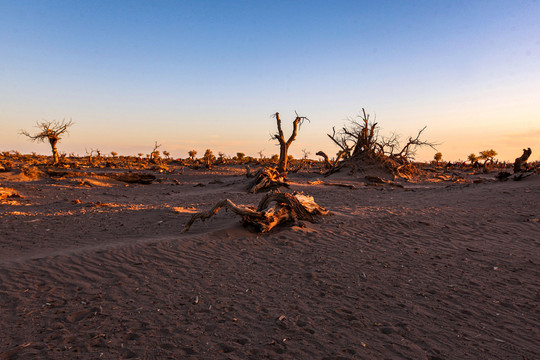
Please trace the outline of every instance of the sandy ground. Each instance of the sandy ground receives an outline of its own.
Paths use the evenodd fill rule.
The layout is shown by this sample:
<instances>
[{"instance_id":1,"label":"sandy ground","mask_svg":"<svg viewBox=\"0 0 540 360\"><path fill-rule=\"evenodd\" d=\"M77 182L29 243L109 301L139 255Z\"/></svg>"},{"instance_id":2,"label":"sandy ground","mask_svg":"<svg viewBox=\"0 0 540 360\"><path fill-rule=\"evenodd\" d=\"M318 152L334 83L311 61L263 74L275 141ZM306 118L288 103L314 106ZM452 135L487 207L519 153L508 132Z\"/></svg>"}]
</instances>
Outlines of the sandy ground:
<instances>
[{"instance_id":1,"label":"sandy ground","mask_svg":"<svg viewBox=\"0 0 540 360\"><path fill-rule=\"evenodd\" d=\"M354 359L540 359L540 175L520 181L472 183L473 177L459 183L446 182L405 184L405 188L366 185L361 178L338 174L329 180L308 172L291 175L291 190L304 191L334 214L312 223L280 229L261 236L241 228L238 217L226 211L205 222L196 222L187 234L180 231L194 212L207 209L225 197L239 204L257 204L262 195L247 194L243 168L225 167L210 171L186 169L182 174L159 174L153 185L130 185L101 177L30 179L15 173L0 173L0 184L24 197L8 197L0 202L0 359ZM356 185L356 189L307 184L317 179Z\"/></svg>"}]
</instances>

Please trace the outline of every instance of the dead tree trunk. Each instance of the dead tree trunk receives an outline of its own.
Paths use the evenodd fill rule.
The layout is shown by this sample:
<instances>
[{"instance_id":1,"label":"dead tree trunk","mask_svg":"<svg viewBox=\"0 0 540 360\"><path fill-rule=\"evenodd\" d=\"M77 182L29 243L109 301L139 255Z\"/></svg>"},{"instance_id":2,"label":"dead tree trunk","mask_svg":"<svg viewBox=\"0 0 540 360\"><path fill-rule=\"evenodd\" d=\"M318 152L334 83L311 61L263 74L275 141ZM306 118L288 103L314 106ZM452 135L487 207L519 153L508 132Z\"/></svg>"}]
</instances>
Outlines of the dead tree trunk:
<instances>
[{"instance_id":1,"label":"dead tree trunk","mask_svg":"<svg viewBox=\"0 0 540 360\"><path fill-rule=\"evenodd\" d=\"M284 134L282 130L281 121L278 111L274 115L277 123L278 133L273 135L274 139L278 140L280 147L280 153L277 171L280 173L285 173L285 175L287 171L288 159L288 150L291 144L295 139L297 135L299 129L304 120L308 120L307 117L302 117L297 114L295 119L293 122L293 131L291 135L288 140L285 140Z\"/></svg>"},{"instance_id":2,"label":"dead tree trunk","mask_svg":"<svg viewBox=\"0 0 540 360\"><path fill-rule=\"evenodd\" d=\"M49 138L49 141L51 146L53 157L53 165L54 165L58 164L60 160L57 148L58 139L56 138Z\"/></svg>"},{"instance_id":3,"label":"dead tree trunk","mask_svg":"<svg viewBox=\"0 0 540 360\"><path fill-rule=\"evenodd\" d=\"M519 157L515 159L514 166L514 173L517 173L523 170L522 168L525 164L532 153L531 147L526 149L523 149L523 154Z\"/></svg>"},{"instance_id":4,"label":"dead tree trunk","mask_svg":"<svg viewBox=\"0 0 540 360\"><path fill-rule=\"evenodd\" d=\"M322 215L328 215L329 211L316 204L313 197L299 193L292 194L276 192L266 194L261 200L257 208L250 206L237 205L228 199L221 200L209 210L194 214L185 226L183 232L188 231L193 223L198 219L204 220L214 216L223 206L236 214L242 216L242 225L255 232L260 233L268 232L276 226L288 222L302 220L314 222L315 216ZM272 202L276 205L271 206Z\"/></svg>"},{"instance_id":5,"label":"dead tree trunk","mask_svg":"<svg viewBox=\"0 0 540 360\"><path fill-rule=\"evenodd\" d=\"M330 170L333 166L328 157L326 153L322 151L319 151L315 154L318 156L319 156L323 157L325 169Z\"/></svg>"}]
</instances>

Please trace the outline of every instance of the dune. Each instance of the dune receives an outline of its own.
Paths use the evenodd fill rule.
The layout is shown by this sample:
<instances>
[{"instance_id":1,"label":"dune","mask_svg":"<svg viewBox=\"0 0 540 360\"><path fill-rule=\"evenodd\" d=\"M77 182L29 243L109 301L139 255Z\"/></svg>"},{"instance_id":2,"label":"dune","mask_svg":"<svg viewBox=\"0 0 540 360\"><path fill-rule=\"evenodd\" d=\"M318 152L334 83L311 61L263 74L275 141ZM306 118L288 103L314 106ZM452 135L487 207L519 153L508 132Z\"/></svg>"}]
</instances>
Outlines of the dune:
<instances>
[{"instance_id":1,"label":"dune","mask_svg":"<svg viewBox=\"0 0 540 360\"><path fill-rule=\"evenodd\" d=\"M260 235L245 230L236 215L224 211L181 234L182 228L194 212L206 210L225 197L244 205L256 205L264 194L247 194L248 181L237 167L223 167L210 170L187 170L182 174L160 174L152 185L130 184L109 179L104 185L82 186L69 180L16 181L0 173L1 184L25 196L15 204L3 202L0 206L0 359L160 359L165 358L236 359L536 359L540 353L539 293L540 285L540 176L533 176L518 182L474 181L470 176L461 182L449 181L406 183L401 187L366 182L363 174L354 177L339 173L323 180L346 186L327 186L316 173L290 174L291 190L307 192L319 204L333 213L313 223L305 222ZM106 181L88 176L85 181Z\"/></svg>"}]
</instances>

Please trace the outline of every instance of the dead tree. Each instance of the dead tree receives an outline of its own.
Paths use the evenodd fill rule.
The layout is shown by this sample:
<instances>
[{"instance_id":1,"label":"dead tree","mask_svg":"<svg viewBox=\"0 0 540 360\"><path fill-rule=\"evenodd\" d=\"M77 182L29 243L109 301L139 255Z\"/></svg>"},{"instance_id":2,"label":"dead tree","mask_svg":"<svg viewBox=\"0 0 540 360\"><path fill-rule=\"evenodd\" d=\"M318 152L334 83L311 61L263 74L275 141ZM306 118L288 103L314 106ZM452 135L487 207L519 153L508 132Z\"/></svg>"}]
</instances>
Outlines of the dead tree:
<instances>
[{"instance_id":1,"label":"dead tree","mask_svg":"<svg viewBox=\"0 0 540 360\"><path fill-rule=\"evenodd\" d=\"M518 173L518 172L522 171L523 166L525 165L532 152L531 148L526 148L528 149L523 149L523 153L520 157L516 158L514 164L513 169L514 167L514 173Z\"/></svg>"},{"instance_id":2,"label":"dead tree","mask_svg":"<svg viewBox=\"0 0 540 360\"><path fill-rule=\"evenodd\" d=\"M55 165L59 163L60 159L57 148L57 144L61 138L64 133L68 133L68 128L75 124L70 119L67 123L64 119L60 122L55 120L51 121L46 121L36 122L36 127L41 131L34 135L25 130L21 130L20 134L28 137L31 141L38 142L43 142L48 139L51 147L53 158L53 164Z\"/></svg>"},{"instance_id":3,"label":"dead tree","mask_svg":"<svg viewBox=\"0 0 540 360\"><path fill-rule=\"evenodd\" d=\"M256 208L252 206L237 205L228 199L221 200L209 210L194 214L186 224L183 232L188 231L193 223L198 219L205 220L213 216L223 207L227 208L236 214L242 216L242 225L252 231L258 233L264 233L269 231L278 225L290 222L295 222L301 220L314 222L317 215L328 215L329 211L321 207L314 201L313 197L299 193L292 194L276 192L272 192L265 195L261 200Z\"/></svg>"},{"instance_id":4,"label":"dead tree","mask_svg":"<svg viewBox=\"0 0 540 360\"><path fill-rule=\"evenodd\" d=\"M343 159L342 158L347 156L345 151L341 150L340 150L337 155L336 159L332 161L330 161L330 160L326 154L322 151L317 152L316 155L323 157L324 161L325 169L327 170L326 174L330 174L338 171L341 167L342 163L339 162Z\"/></svg>"},{"instance_id":5,"label":"dead tree","mask_svg":"<svg viewBox=\"0 0 540 360\"><path fill-rule=\"evenodd\" d=\"M362 113L358 116L360 121L350 119L350 126L344 126L338 133L333 127L333 134L326 134L340 149L337 159L332 163L328 160L328 156L322 150L316 154L325 158L325 165L331 168L325 173L328 175L338 171L345 166L350 167L353 171L363 164L378 164L385 168L395 176L403 176L407 177L413 174L415 171L412 161L418 147L425 146L429 146L435 149L435 144L427 141L421 140L421 136L426 127L422 128L415 137L409 137L407 143L403 146L401 146L398 135L394 134L387 138L379 136L377 123L371 121L369 116L363 108Z\"/></svg>"},{"instance_id":6,"label":"dead tree","mask_svg":"<svg viewBox=\"0 0 540 360\"><path fill-rule=\"evenodd\" d=\"M306 117L301 117L296 112L296 117L293 123L293 131L291 135L288 140L285 140L284 134L282 130L281 121L278 111L274 115L277 123L278 133L273 135L272 138L278 140L280 147L280 152L278 165L277 169L279 173L284 173L285 175L287 171L288 159L288 150L291 144L296 138L298 131L304 120L310 120Z\"/></svg>"},{"instance_id":7,"label":"dead tree","mask_svg":"<svg viewBox=\"0 0 540 360\"><path fill-rule=\"evenodd\" d=\"M161 163L160 152L161 151L157 150L158 148L162 146L162 145L157 143L157 141L155 141L155 144L153 149L151 153L150 154L150 161L155 164L157 164Z\"/></svg>"}]
</instances>

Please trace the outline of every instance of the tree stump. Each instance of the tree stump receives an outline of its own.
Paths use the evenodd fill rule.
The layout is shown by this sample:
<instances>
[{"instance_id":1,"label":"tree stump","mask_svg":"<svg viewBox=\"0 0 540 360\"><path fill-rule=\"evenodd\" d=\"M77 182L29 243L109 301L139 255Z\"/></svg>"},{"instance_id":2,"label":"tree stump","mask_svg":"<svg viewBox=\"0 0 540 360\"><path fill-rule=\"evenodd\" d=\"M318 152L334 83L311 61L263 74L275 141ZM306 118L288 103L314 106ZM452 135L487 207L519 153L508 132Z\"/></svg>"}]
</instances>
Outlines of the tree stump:
<instances>
[{"instance_id":1,"label":"tree stump","mask_svg":"<svg viewBox=\"0 0 540 360\"><path fill-rule=\"evenodd\" d=\"M278 172L276 168L270 167L264 167L259 170L253 174L255 178L249 186L249 193L257 193L267 191L274 190L282 186L288 188L289 188L289 184L286 182L286 178L284 174Z\"/></svg>"},{"instance_id":2,"label":"tree stump","mask_svg":"<svg viewBox=\"0 0 540 360\"><path fill-rule=\"evenodd\" d=\"M531 148L526 148L528 149L523 149L523 153L520 157L516 158L514 164L513 169L514 167L514 173L517 173L523 170L523 167L526 163L532 152Z\"/></svg>"}]
</instances>

